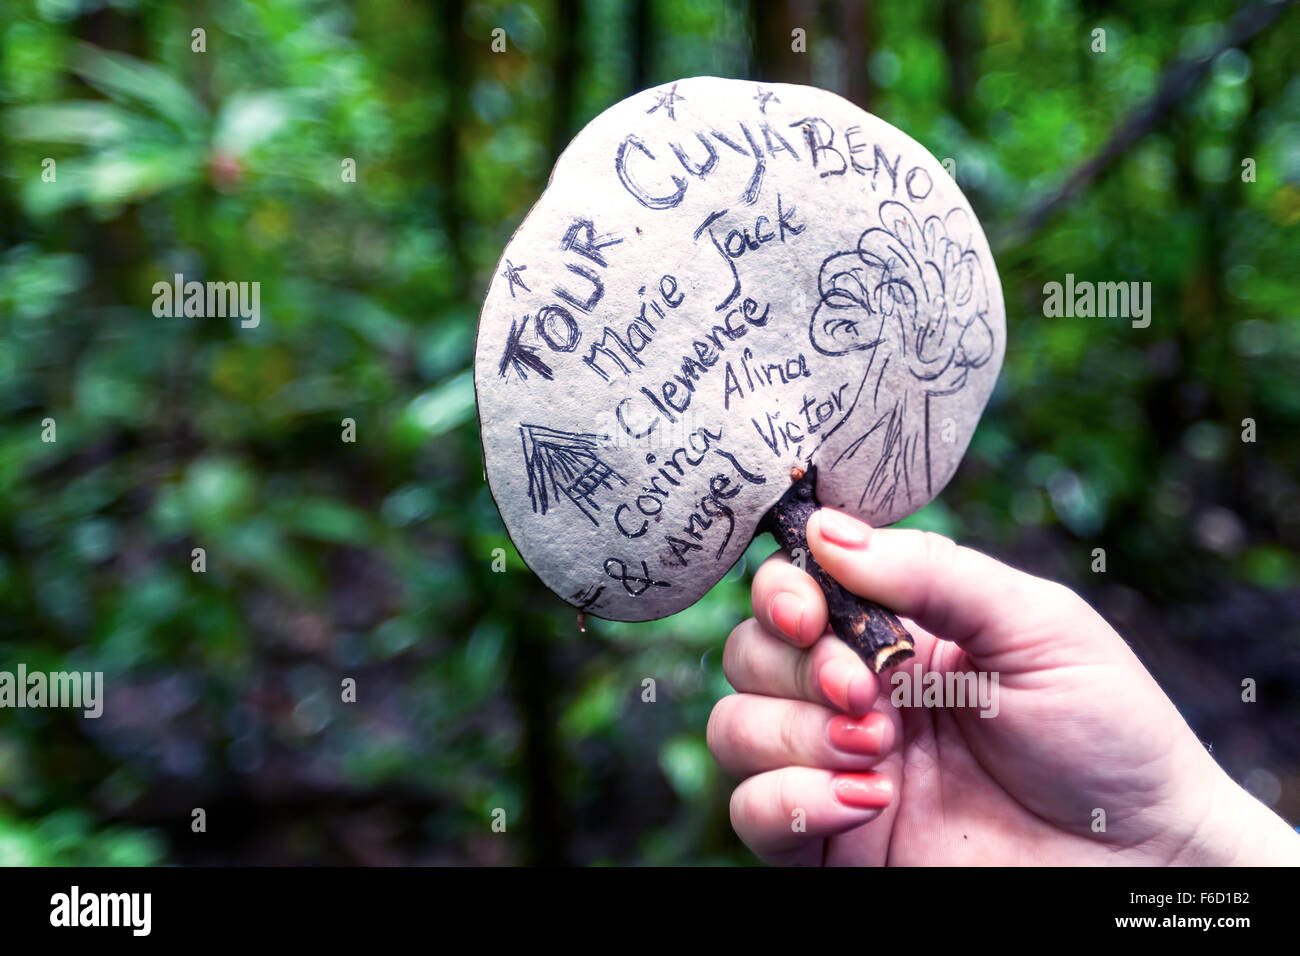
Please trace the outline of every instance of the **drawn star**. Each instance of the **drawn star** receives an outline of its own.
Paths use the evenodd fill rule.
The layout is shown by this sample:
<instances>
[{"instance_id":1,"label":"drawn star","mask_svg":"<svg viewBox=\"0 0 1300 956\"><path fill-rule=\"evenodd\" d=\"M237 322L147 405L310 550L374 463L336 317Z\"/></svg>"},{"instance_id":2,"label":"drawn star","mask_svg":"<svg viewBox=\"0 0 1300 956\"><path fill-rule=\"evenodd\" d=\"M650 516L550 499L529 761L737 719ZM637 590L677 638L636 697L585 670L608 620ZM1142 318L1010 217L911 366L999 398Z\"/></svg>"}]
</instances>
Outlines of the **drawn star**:
<instances>
[{"instance_id":1,"label":"drawn star","mask_svg":"<svg viewBox=\"0 0 1300 956\"><path fill-rule=\"evenodd\" d=\"M513 299L515 296L515 286L517 285L527 292L532 292L524 282L520 274L522 271L526 271L527 266L523 265L516 267L507 259L505 268L500 275L508 280L510 293Z\"/></svg>"},{"instance_id":2,"label":"drawn star","mask_svg":"<svg viewBox=\"0 0 1300 956\"><path fill-rule=\"evenodd\" d=\"M757 94L752 98L759 102L760 112L765 115L766 110L766 106L769 100L774 100L778 103L781 102L774 93L765 91L761 85L757 85Z\"/></svg>"},{"instance_id":3,"label":"drawn star","mask_svg":"<svg viewBox=\"0 0 1300 956\"><path fill-rule=\"evenodd\" d=\"M676 121L674 103L678 100L685 101L686 98L676 93L677 84L673 84L668 90L659 92L658 98L656 102L650 109L646 111L647 115L653 113L661 107L665 108L670 119Z\"/></svg>"}]
</instances>

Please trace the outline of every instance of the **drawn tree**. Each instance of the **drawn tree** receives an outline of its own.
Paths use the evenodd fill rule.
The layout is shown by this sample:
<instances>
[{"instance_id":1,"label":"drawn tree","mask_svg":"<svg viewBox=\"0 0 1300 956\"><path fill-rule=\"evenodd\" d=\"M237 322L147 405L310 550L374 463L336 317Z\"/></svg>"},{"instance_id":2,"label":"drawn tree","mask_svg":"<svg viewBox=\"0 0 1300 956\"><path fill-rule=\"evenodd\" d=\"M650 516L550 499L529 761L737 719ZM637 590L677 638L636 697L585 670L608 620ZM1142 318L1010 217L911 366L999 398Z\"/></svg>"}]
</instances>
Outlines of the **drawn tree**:
<instances>
[{"instance_id":1,"label":"drawn tree","mask_svg":"<svg viewBox=\"0 0 1300 956\"><path fill-rule=\"evenodd\" d=\"M954 209L942 219L932 215L922 225L905 204L890 199L879 206L880 224L863 231L855 249L827 256L819 272L819 301L810 321L810 340L817 352L833 356L866 349L873 352L849 416L868 424L829 467L857 458L875 435L881 451L868 476L858 503L861 508L869 499L876 510L893 510L901 493L909 500L932 493L930 400L935 397L958 393L966 384L970 371L987 363L995 353L994 335L987 319L989 300L982 262L972 247L972 222L964 210Z\"/></svg>"}]
</instances>

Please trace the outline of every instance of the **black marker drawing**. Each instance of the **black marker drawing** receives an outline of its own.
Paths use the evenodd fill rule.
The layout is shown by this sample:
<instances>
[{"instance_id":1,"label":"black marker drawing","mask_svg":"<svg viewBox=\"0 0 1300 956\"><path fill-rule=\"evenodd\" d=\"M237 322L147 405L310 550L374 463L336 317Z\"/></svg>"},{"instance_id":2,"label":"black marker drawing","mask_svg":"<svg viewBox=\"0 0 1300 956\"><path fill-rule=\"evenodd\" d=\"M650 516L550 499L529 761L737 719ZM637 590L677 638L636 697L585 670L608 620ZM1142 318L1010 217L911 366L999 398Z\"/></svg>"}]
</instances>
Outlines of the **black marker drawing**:
<instances>
[{"instance_id":1,"label":"black marker drawing","mask_svg":"<svg viewBox=\"0 0 1300 956\"><path fill-rule=\"evenodd\" d=\"M528 371L532 370L548 381L553 379L553 372L550 366L539 356L537 347L524 343L523 338L532 317L525 314L521 320L512 320L506 343L498 368L500 378L508 380L510 371L514 371L520 380L527 381Z\"/></svg>"},{"instance_id":2,"label":"black marker drawing","mask_svg":"<svg viewBox=\"0 0 1300 956\"><path fill-rule=\"evenodd\" d=\"M760 112L765 115L768 102L773 101L779 104L781 102L774 93L767 91L760 85L758 85L756 95L752 98L759 103Z\"/></svg>"},{"instance_id":3,"label":"black marker drawing","mask_svg":"<svg viewBox=\"0 0 1300 956\"><path fill-rule=\"evenodd\" d=\"M601 444L609 442L609 436L603 435L565 432L537 425L521 424L520 429L533 511L544 515L561 495L570 500L595 526L600 527L595 515L601 509L595 497L599 489L613 490L613 481L626 485L626 480L595 454Z\"/></svg>"},{"instance_id":4,"label":"black marker drawing","mask_svg":"<svg viewBox=\"0 0 1300 956\"><path fill-rule=\"evenodd\" d=\"M527 265L514 266L509 259L505 259L505 269L500 273L501 277L506 278L509 284L509 290L512 298L516 296L515 289L516 285L528 292L532 292L522 278L520 273L527 270Z\"/></svg>"},{"instance_id":5,"label":"black marker drawing","mask_svg":"<svg viewBox=\"0 0 1300 956\"><path fill-rule=\"evenodd\" d=\"M989 297L983 265L973 247L973 218L962 209L953 209L942 219L933 215L920 225L907 205L890 199L879 206L880 226L869 228L860 235L856 249L833 254L824 260L819 275L820 300L810 320L810 341L817 351L830 357L868 349L872 354L853 403L840 424L853 417L861 400L867 427L829 467L854 458L872 436L878 434L882 449L857 502L860 509L869 498L874 509L892 510L900 493L910 502L933 494L930 445L930 403L933 398L957 393L965 386L970 371L986 364L996 352L993 330L988 320Z\"/></svg>"},{"instance_id":6,"label":"black marker drawing","mask_svg":"<svg viewBox=\"0 0 1300 956\"><path fill-rule=\"evenodd\" d=\"M611 234L598 235L591 220L578 217L572 223L561 238L559 249L578 255L603 268L608 264L601 250L609 246L620 244L623 240ZM552 291L565 301L584 312L590 313L604 296L605 288L599 274L587 266L577 263L566 263L566 269L590 282L593 287L584 300L565 288L556 287Z\"/></svg>"},{"instance_id":7,"label":"black marker drawing","mask_svg":"<svg viewBox=\"0 0 1300 956\"><path fill-rule=\"evenodd\" d=\"M590 282L592 287L585 299L580 298L566 288L557 287L553 289L554 294L576 308L589 314L604 296L605 288L600 276L593 270L583 265L575 263L566 263L566 269Z\"/></svg>"},{"instance_id":8,"label":"black marker drawing","mask_svg":"<svg viewBox=\"0 0 1300 956\"><path fill-rule=\"evenodd\" d=\"M570 600L580 611L588 611L597 604L606 585L591 585L572 594Z\"/></svg>"},{"instance_id":9,"label":"black marker drawing","mask_svg":"<svg viewBox=\"0 0 1300 956\"><path fill-rule=\"evenodd\" d=\"M652 114L661 107L665 108L668 115L671 120L675 121L675 115L674 104L676 100L684 100L686 98L676 93L677 85L675 82L667 91L662 91L658 92L658 99L650 109L646 111L647 115Z\"/></svg>"},{"instance_id":10,"label":"black marker drawing","mask_svg":"<svg viewBox=\"0 0 1300 956\"><path fill-rule=\"evenodd\" d=\"M648 564L645 560L640 561L642 572L639 577L634 572L630 572L627 566L621 559L609 558L604 562L605 573L610 577L621 582L629 595L635 597L639 597L652 587L671 588L670 582L666 581L655 580L649 575Z\"/></svg>"},{"instance_id":11,"label":"black marker drawing","mask_svg":"<svg viewBox=\"0 0 1300 956\"><path fill-rule=\"evenodd\" d=\"M571 251L603 267L609 265L601 251L607 247L622 243L623 239L611 234L598 235L592 220L581 217L576 217L561 239L560 250Z\"/></svg>"}]
</instances>

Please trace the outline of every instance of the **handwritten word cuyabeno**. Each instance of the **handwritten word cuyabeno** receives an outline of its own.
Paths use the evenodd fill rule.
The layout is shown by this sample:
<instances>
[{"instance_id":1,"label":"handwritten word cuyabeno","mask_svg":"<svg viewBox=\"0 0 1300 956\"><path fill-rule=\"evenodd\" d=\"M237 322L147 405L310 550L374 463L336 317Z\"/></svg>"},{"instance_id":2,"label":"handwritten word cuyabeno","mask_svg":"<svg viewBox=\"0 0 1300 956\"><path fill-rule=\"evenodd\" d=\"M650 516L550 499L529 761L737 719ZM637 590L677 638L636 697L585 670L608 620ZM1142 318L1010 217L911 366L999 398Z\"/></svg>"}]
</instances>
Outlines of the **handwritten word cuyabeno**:
<instances>
[{"instance_id":1,"label":"handwritten word cuyabeno","mask_svg":"<svg viewBox=\"0 0 1300 956\"><path fill-rule=\"evenodd\" d=\"M798 151L777 129L765 120L757 127L764 140L761 146L754 133L743 121L738 124L744 144L733 136L713 128L694 132L696 143L690 147L696 156L691 156L680 140L667 142L667 148L648 145L640 136L630 133L620 142L615 155L615 170L624 188L643 207L654 210L675 208L683 203L690 181L673 170L678 166L691 177L705 181L720 165L720 155L738 154L753 162L751 175L738 198L745 205L752 205L758 199L769 158L788 157L790 162L804 162ZM844 128L838 138L832 125L822 117L808 116L787 124L801 133L809 170L820 178L852 174L869 178L870 189L877 192L888 186L890 196L898 195L900 182L913 202L924 200L934 187L930 174L918 165L901 172L902 153L895 153L891 164L889 154L879 145L864 141L862 129L856 125ZM720 154L714 140L732 152Z\"/></svg>"}]
</instances>

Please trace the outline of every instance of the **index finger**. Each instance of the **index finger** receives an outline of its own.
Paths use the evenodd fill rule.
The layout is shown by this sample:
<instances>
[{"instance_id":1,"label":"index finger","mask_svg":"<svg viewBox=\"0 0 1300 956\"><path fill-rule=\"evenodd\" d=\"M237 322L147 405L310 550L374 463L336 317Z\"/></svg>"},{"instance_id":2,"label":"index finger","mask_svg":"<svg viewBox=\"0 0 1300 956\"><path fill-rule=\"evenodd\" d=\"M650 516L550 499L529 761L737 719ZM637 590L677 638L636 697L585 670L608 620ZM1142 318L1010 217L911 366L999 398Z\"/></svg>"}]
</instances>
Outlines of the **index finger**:
<instances>
[{"instance_id":1,"label":"index finger","mask_svg":"<svg viewBox=\"0 0 1300 956\"><path fill-rule=\"evenodd\" d=\"M754 616L764 628L800 648L810 646L827 630L828 614L825 598L818 584L807 572L794 565L784 551L777 551L763 562L755 574L751 594Z\"/></svg>"}]
</instances>

